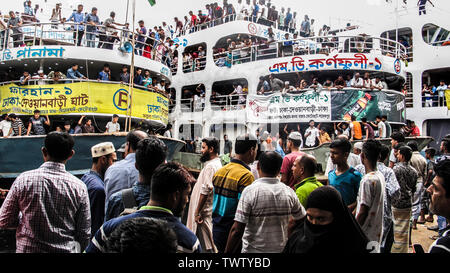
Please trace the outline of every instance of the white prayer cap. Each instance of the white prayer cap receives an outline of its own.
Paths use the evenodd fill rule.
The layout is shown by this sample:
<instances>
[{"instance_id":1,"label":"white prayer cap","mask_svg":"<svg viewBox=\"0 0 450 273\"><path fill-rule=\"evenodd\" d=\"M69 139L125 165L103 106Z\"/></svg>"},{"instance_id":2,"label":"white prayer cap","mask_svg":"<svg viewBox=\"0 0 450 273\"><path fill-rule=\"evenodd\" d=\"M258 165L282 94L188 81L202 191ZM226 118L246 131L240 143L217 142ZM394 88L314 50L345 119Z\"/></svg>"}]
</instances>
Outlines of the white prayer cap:
<instances>
[{"instance_id":1,"label":"white prayer cap","mask_svg":"<svg viewBox=\"0 0 450 273\"><path fill-rule=\"evenodd\" d=\"M112 142L104 142L96 145L91 148L92 157L94 158L99 157L113 153L115 150L114 146Z\"/></svg>"}]
</instances>

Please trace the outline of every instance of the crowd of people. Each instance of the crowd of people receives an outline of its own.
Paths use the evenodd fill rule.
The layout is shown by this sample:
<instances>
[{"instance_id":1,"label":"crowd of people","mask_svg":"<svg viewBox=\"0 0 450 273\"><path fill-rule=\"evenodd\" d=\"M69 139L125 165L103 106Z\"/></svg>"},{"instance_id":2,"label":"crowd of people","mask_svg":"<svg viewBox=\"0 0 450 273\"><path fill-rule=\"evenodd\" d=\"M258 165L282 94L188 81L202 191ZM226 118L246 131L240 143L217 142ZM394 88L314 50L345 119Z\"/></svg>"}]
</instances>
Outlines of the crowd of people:
<instances>
[{"instance_id":1,"label":"crowd of people","mask_svg":"<svg viewBox=\"0 0 450 273\"><path fill-rule=\"evenodd\" d=\"M440 80L439 85L433 85L423 84L422 93L422 106L425 107L440 107L447 106L446 96L445 95L445 91L449 89L444 80Z\"/></svg>"},{"instance_id":2,"label":"crowd of people","mask_svg":"<svg viewBox=\"0 0 450 273\"><path fill-rule=\"evenodd\" d=\"M219 155L219 141L211 136L200 140L202 170L196 180L183 165L166 161L168 148L161 140L142 131L136 130L128 133L122 159L118 161L117 150L110 141L91 146L92 167L80 180L66 171L65 166L73 155L75 142L72 136L65 132L51 132L46 136L42 150L44 162L38 169L22 173L13 183L0 209L0 229L16 229L16 252L151 253L321 253L408 253L411 242L411 228L416 229L418 224L434 221L438 217L436 240L428 251L432 253L447 253L450 246L447 222L450 217L450 134L441 140L441 156L436 157L436 149L426 149L426 159L420 154L417 141L405 142L405 136L398 131L391 134L391 149L374 138L359 142L359 154L354 154L348 137L342 133L330 145L330 169L327 181L318 181L316 174L318 163L314 157L301 150L302 136L298 131L289 132L286 156L271 150L255 135L247 134L237 137L234 146L226 146L235 153L228 165L223 165Z\"/></svg>"}]
</instances>

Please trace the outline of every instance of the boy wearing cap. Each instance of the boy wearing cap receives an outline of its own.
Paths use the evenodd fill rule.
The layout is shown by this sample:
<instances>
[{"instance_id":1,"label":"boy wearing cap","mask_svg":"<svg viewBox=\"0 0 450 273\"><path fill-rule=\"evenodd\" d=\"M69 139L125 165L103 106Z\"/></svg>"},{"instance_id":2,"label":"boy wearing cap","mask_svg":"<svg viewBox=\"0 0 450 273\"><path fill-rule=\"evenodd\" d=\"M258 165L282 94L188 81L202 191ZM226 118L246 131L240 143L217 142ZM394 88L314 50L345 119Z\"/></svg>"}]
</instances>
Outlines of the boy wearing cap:
<instances>
[{"instance_id":1,"label":"boy wearing cap","mask_svg":"<svg viewBox=\"0 0 450 273\"><path fill-rule=\"evenodd\" d=\"M290 153L285 156L282 163L281 172L282 176L281 181L290 187L294 189L295 183L296 183L295 179L293 175L292 168L295 161L298 157L304 155L304 153L300 152L300 148L303 142L301 134L298 132L293 132L288 135L287 147Z\"/></svg>"},{"instance_id":2,"label":"boy wearing cap","mask_svg":"<svg viewBox=\"0 0 450 273\"><path fill-rule=\"evenodd\" d=\"M116 114L113 115L113 120L107 123L106 128L106 133L109 133L120 132L120 124L118 122L119 118L120 117Z\"/></svg>"},{"instance_id":3,"label":"boy wearing cap","mask_svg":"<svg viewBox=\"0 0 450 273\"><path fill-rule=\"evenodd\" d=\"M84 175L81 179L87 186L89 196L91 217L91 238L103 223L105 210L105 191L104 176L106 171L117 159L115 149L113 143L109 142L105 142L96 145L91 148L93 162L91 170Z\"/></svg>"},{"instance_id":4,"label":"boy wearing cap","mask_svg":"<svg viewBox=\"0 0 450 273\"><path fill-rule=\"evenodd\" d=\"M39 74L34 76L31 78L39 81L35 82L38 84L36 85L45 85L46 83L47 75L45 75L43 70L41 68L37 73Z\"/></svg>"}]
</instances>

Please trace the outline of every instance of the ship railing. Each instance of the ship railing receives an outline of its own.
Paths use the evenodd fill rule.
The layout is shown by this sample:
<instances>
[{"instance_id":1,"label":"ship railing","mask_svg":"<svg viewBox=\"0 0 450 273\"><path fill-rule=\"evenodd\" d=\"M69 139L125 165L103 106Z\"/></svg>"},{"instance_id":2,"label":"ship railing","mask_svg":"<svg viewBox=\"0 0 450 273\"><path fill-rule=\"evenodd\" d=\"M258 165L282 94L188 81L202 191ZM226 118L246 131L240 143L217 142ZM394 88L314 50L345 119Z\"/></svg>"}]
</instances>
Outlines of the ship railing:
<instances>
[{"instance_id":1,"label":"ship railing","mask_svg":"<svg viewBox=\"0 0 450 273\"><path fill-rule=\"evenodd\" d=\"M246 21L264 25L268 27L276 27L281 30L285 30L279 26L277 21L273 21L251 15L238 14L234 13L232 14L226 15L222 17L207 21L203 23L192 26L187 27L177 33L176 32L177 37L182 36L193 33L203 30L215 27L221 25L225 23L237 21Z\"/></svg>"},{"instance_id":2,"label":"ship railing","mask_svg":"<svg viewBox=\"0 0 450 273\"><path fill-rule=\"evenodd\" d=\"M217 66L226 67L230 67L234 65L248 62L252 62L261 60L292 56L314 55L318 54L331 55L335 55L341 53L349 53L378 54L404 60L408 59L408 52L405 46L394 41L383 38L364 36L319 36L321 37L303 38L291 40L267 42L263 44L255 45L233 49L223 52L213 54L214 61Z\"/></svg>"},{"instance_id":3,"label":"ship railing","mask_svg":"<svg viewBox=\"0 0 450 273\"><path fill-rule=\"evenodd\" d=\"M248 94L244 94L222 95L217 96L213 97L210 98L211 106L212 110L217 111L226 111L241 110L246 108L246 102Z\"/></svg>"},{"instance_id":4,"label":"ship railing","mask_svg":"<svg viewBox=\"0 0 450 273\"><path fill-rule=\"evenodd\" d=\"M206 57L200 57L195 59L187 60L188 61L183 60L183 71L184 73L188 73L198 71L204 70L206 66Z\"/></svg>"},{"instance_id":5,"label":"ship railing","mask_svg":"<svg viewBox=\"0 0 450 273\"><path fill-rule=\"evenodd\" d=\"M20 86L41 85L64 84L83 82L101 83L106 84L117 84L130 85L126 83L114 81L107 81L87 79L70 79L62 78L58 80L50 79L31 79L24 83L19 80L14 81L10 81L0 82L0 86L3 86L11 84L15 84ZM171 99L168 93L155 87L151 86L145 86L134 84L133 86L141 90L157 93L165 97Z\"/></svg>"},{"instance_id":6,"label":"ship railing","mask_svg":"<svg viewBox=\"0 0 450 273\"><path fill-rule=\"evenodd\" d=\"M445 92L444 91L444 96L440 96L439 93L439 91L437 91L433 94L426 95L422 94L422 107L425 108L429 108L433 107L434 108L443 107L447 107L447 103L450 103L450 102L448 102L445 96Z\"/></svg>"},{"instance_id":7,"label":"ship railing","mask_svg":"<svg viewBox=\"0 0 450 273\"><path fill-rule=\"evenodd\" d=\"M5 30L0 32L1 36L0 43L1 41L0 50L11 49L16 47L29 46L58 45L107 49L111 50L116 49L124 52L128 52L124 45L131 42L134 34L136 39L135 52L136 54L162 63L170 67L173 53L169 51L167 46L164 43L146 35L143 42L140 34L124 29L112 28L112 27L105 29L103 25L98 25L94 31L88 25L69 22L63 23L31 23ZM86 32L81 36L78 30L82 26Z\"/></svg>"},{"instance_id":8,"label":"ship railing","mask_svg":"<svg viewBox=\"0 0 450 273\"><path fill-rule=\"evenodd\" d=\"M399 94L403 94L402 92L394 90L388 89L382 89L362 88L346 87L342 88L338 88L334 87L330 88L325 87L319 88L306 87L304 88L295 88L294 86L292 90L272 90L263 92L257 91L258 96L259 95L270 96L270 95L279 94L283 95L288 94L301 94L308 91L314 91L318 92L327 91L347 91L360 90L368 92L383 92Z\"/></svg>"}]
</instances>

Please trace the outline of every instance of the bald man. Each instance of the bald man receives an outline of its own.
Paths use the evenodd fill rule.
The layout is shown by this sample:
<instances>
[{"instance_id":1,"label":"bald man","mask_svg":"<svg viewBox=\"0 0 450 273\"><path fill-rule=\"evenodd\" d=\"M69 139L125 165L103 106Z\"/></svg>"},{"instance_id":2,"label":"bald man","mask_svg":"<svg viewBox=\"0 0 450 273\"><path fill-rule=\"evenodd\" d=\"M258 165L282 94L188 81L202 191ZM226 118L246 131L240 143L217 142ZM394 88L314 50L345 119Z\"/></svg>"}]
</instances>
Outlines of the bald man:
<instances>
[{"instance_id":1,"label":"bald man","mask_svg":"<svg viewBox=\"0 0 450 273\"><path fill-rule=\"evenodd\" d=\"M294 178L296 182L300 181L295 187L296 194L301 204L306 208L306 202L308 197L313 190L324 185L316 179L315 174L317 163L316 158L308 154L304 154L296 158L296 159L292 168Z\"/></svg>"}]
</instances>

